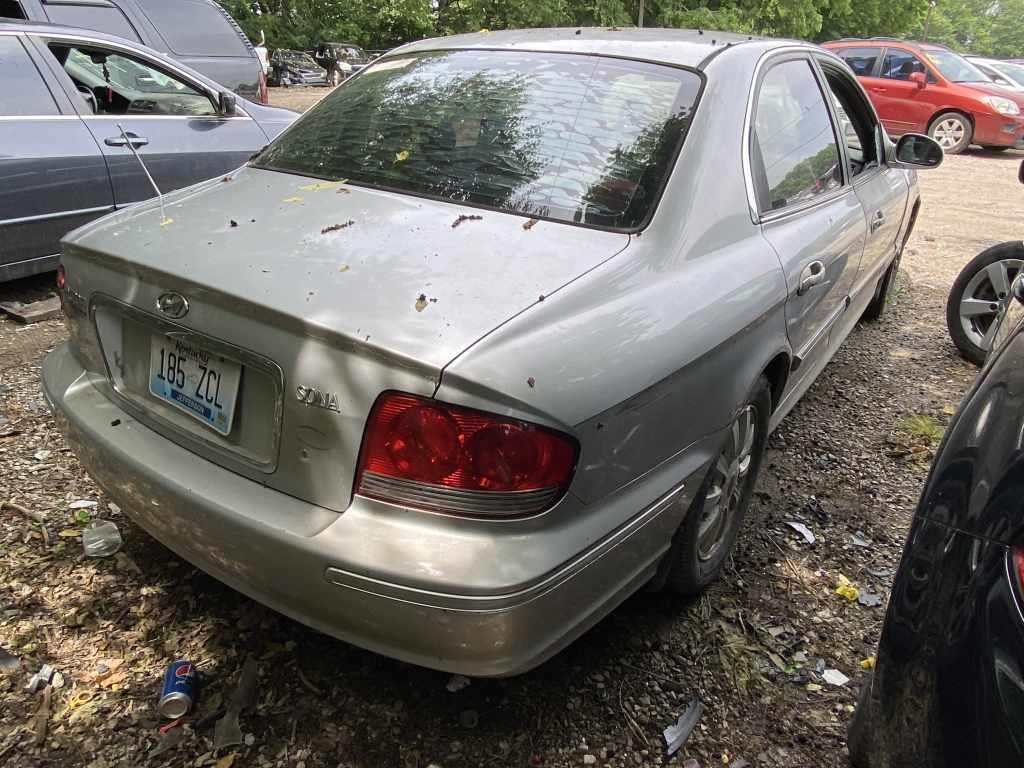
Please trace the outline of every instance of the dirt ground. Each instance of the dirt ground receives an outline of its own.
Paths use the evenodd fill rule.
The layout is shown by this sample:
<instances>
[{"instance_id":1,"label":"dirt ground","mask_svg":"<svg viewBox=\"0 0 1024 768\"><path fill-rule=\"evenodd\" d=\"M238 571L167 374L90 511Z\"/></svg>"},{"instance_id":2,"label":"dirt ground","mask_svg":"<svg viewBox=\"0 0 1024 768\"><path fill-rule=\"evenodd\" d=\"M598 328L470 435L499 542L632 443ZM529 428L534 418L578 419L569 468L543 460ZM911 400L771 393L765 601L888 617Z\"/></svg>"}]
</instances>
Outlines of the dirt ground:
<instances>
[{"instance_id":1,"label":"dirt ground","mask_svg":"<svg viewBox=\"0 0 1024 768\"><path fill-rule=\"evenodd\" d=\"M957 357L944 329L943 310L948 287L963 263L989 244L1022 236L1019 213L1024 192L1015 181L1021 153L952 156L939 170L920 175L925 206L904 258L898 297L880 322L859 327L772 439L750 516L724 578L698 600L688 603L667 595L638 594L566 650L534 672L506 681L473 681L457 693L446 690L449 676L403 664L348 646L275 614L212 580L152 540L103 497L61 440L39 391L39 367L43 354L66 336L59 320L26 327L0 320L0 501L14 502L0 513L0 648L20 659L20 665L0 655L0 766L274 766L388 768L605 765L744 765L817 768L846 765L844 731L880 630L886 599L914 505L939 435L977 369ZM161 738L155 705L165 665L180 655L196 661L205 681L194 718ZM240 717L246 745L213 754L213 718L228 699L249 653L259 661L257 704ZM90 515L115 520L126 541L120 554L108 559L86 559L79 532ZM697 697L705 704L700 724L678 755L665 760L661 733ZM48 701L25 690L26 679L45 661L62 674ZM882 604L874 607L847 600L833 591L841 574ZM49 277L0 286L0 300L44 291ZM837 669L851 679L840 687L823 682L821 669ZM811 545L785 523L802 521L817 537ZM288 100L322 95L322 90L289 89Z\"/></svg>"}]
</instances>

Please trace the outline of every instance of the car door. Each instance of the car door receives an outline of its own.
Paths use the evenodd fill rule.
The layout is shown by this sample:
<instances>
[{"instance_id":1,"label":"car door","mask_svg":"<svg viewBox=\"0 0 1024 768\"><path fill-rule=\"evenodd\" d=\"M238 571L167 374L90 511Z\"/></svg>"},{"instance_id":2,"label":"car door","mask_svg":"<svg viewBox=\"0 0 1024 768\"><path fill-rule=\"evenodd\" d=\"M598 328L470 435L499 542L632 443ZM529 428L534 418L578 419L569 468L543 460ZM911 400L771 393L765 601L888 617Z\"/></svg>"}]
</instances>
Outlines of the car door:
<instances>
[{"instance_id":1,"label":"car door","mask_svg":"<svg viewBox=\"0 0 1024 768\"><path fill-rule=\"evenodd\" d=\"M155 195L145 173L127 143L131 141L162 193L234 170L267 141L261 128L241 108L234 114L222 114L218 106L218 94L167 61L157 61L133 49L112 44L54 37L44 43L67 92L77 96L83 119L105 155L112 180L115 202L120 207Z\"/></svg>"},{"instance_id":2,"label":"car door","mask_svg":"<svg viewBox=\"0 0 1024 768\"><path fill-rule=\"evenodd\" d=\"M794 396L798 396L827 361L829 332L846 309L863 250L866 227L862 208L848 181L831 112L819 76L808 55L801 53L774 58L761 70L756 87L749 140L750 167L763 235L777 252L786 276L788 294L786 314L788 336L794 352Z\"/></svg>"},{"instance_id":3,"label":"car door","mask_svg":"<svg viewBox=\"0 0 1024 768\"><path fill-rule=\"evenodd\" d=\"M871 293L902 245L898 240L907 211L908 193L907 171L893 167L889 164L885 149L886 141L873 109L854 79L832 60L822 56L817 60L841 125L850 178L855 193L863 208L867 231L864 250L852 295L859 308L868 299L858 296L862 290Z\"/></svg>"},{"instance_id":4,"label":"car door","mask_svg":"<svg viewBox=\"0 0 1024 768\"><path fill-rule=\"evenodd\" d=\"M871 95L879 116L890 134L899 135L908 132L922 132L927 130L928 123L936 109L935 98L937 81L934 75L917 55L906 49L887 47L884 53L879 77L863 83ZM921 84L910 79L912 73L925 74L926 82Z\"/></svg>"},{"instance_id":5,"label":"car door","mask_svg":"<svg viewBox=\"0 0 1024 768\"><path fill-rule=\"evenodd\" d=\"M33 48L23 35L0 33L0 206L0 282L55 268L60 249L59 240L66 232L114 208L110 183L103 156L96 143L62 91L38 68Z\"/></svg>"}]
</instances>

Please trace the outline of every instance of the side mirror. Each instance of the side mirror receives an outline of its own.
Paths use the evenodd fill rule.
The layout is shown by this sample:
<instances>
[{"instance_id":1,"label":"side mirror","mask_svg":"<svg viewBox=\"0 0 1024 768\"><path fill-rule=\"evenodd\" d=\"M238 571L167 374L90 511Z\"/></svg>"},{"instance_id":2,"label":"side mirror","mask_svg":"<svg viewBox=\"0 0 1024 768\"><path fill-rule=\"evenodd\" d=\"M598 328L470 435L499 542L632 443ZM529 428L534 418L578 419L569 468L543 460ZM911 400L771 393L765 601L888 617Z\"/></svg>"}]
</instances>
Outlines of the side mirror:
<instances>
[{"instance_id":1,"label":"side mirror","mask_svg":"<svg viewBox=\"0 0 1024 768\"><path fill-rule=\"evenodd\" d=\"M903 135L896 144L895 157L897 163L908 166L924 168L934 168L941 164L944 157L944 153L940 145L930 137L921 134L909 133Z\"/></svg>"},{"instance_id":2,"label":"side mirror","mask_svg":"<svg viewBox=\"0 0 1024 768\"><path fill-rule=\"evenodd\" d=\"M918 89L922 89L926 87L927 81L926 75L921 72L912 72L909 76L909 80L917 85Z\"/></svg>"},{"instance_id":3,"label":"side mirror","mask_svg":"<svg viewBox=\"0 0 1024 768\"><path fill-rule=\"evenodd\" d=\"M236 114L237 98L233 93L223 91L219 93L218 102L218 114L225 116L232 116Z\"/></svg>"}]
</instances>

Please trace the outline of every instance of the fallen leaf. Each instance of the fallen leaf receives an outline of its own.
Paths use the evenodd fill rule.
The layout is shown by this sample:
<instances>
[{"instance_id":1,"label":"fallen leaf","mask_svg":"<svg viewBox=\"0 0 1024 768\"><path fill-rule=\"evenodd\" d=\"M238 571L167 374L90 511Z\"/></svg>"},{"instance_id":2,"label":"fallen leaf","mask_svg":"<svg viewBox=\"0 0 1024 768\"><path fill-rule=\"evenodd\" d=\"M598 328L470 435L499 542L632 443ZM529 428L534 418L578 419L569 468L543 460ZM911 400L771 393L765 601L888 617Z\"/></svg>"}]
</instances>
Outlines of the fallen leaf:
<instances>
[{"instance_id":1,"label":"fallen leaf","mask_svg":"<svg viewBox=\"0 0 1024 768\"><path fill-rule=\"evenodd\" d=\"M522 224L523 229L528 231L532 229L539 221L538 219L532 218Z\"/></svg>"},{"instance_id":2,"label":"fallen leaf","mask_svg":"<svg viewBox=\"0 0 1024 768\"><path fill-rule=\"evenodd\" d=\"M427 298L425 294L420 294L414 306L417 312L422 312L428 305Z\"/></svg>"},{"instance_id":3,"label":"fallen leaf","mask_svg":"<svg viewBox=\"0 0 1024 768\"><path fill-rule=\"evenodd\" d=\"M105 688L110 688L123 682L127 679L127 671L121 671L110 675L100 681L100 685Z\"/></svg>"},{"instance_id":4,"label":"fallen leaf","mask_svg":"<svg viewBox=\"0 0 1024 768\"><path fill-rule=\"evenodd\" d=\"M837 585L834 592L852 602L857 600L859 595L859 589L844 575L840 573L837 579Z\"/></svg>"},{"instance_id":5,"label":"fallen leaf","mask_svg":"<svg viewBox=\"0 0 1024 768\"><path fill-rule=\"evenodd\" d=\"M403 150L396 153L395 156L395 163L405 162L409 158L410 154L409 150Z\"/></svg>"},{"instance_id":6,"label":"fallen leaf","mask_svg":"<svg viewBox=\"0 0 1024 768\"><path fill-rule=\"evenodd\" d=\"M215 768L231 768L237 756L237 753L232 753L222 757L216 761Z\"/></svg>"},{"instance_id":7,"label":"fallen leaf","mask_svg":"<svg viewBox=\"0 0 1024 768\"><path fill-rule=\"evenodd\" d=\"M302 191L311 191L313 192L332 189L337 189L349 181L347 179L336 181L320 181L298 187Z\"/></svg>"},{"instance_id":8,"label":"fallen leaf","mask_svg":"<svg viewBox=\"0 0 1024 768\"><path fill-rule=\"evenodd\" d=\"M349 270L349 266L346 264L342 264L339 268L338 272L346 272Z\"/></svg>"},{"instance_id":9,"label":"fallen leaf","mask_svg":"<svg viewBox=\"0 0 1024 768\"><path fill-rule=\"evenodd\" d=\"M867 670L875 668L876 658L874 655L872 655L860 661L859 664L860 668Z\"/></svg>"},{"instance_id":10,"label":"fallen leaf","mask_svg":"<svg viewBox=\"0 0 1024 768\"><path fill-rule=\"evenodd\" d=\"M59 532L58 536L65 538L73 538L81 536L81 530L73 528L69 528L63 530Z\"/></svg>"}]
</instances>

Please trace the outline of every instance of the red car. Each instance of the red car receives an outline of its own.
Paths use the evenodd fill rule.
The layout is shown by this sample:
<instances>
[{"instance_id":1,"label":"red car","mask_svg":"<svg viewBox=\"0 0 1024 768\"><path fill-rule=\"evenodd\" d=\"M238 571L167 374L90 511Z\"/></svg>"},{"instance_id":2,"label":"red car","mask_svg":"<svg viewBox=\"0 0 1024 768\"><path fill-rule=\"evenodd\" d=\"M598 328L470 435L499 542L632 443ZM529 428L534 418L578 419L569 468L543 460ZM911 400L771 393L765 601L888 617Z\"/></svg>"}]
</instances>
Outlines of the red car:
<instances>
[{"instance_id":1,"label":"red car","mask_svg":"<svg viewBox=\"0 0 1024 768\"><path fill-rule=\"evenodd\" d=\"M942 45L904 41L887 38L857 38L831 42L823 44L846 61L867 91L881 120L890 134L896 136L909 132L928 133L950 154L958 154L974 144L990 149L1024 148L1024 97L994 84L969 61Z\"/></svg>"}]
</instances>

